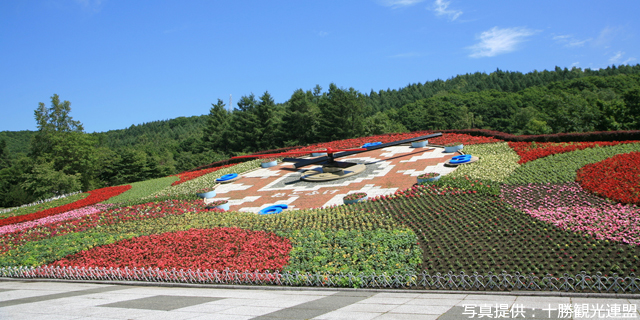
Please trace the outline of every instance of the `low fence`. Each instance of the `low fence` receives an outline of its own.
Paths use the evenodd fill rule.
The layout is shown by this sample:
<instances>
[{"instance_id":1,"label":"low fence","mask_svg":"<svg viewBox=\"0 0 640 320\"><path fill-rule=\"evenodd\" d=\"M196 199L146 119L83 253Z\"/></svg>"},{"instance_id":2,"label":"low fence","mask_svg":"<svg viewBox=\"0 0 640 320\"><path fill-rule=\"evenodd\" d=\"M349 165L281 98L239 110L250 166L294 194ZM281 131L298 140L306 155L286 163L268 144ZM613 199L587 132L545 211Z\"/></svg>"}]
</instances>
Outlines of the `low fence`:
<instances>
[{"instance_id":1,"label":"low fence","mask_svg":"<svg viewBox=\"0 0 640 320\"><path fill-rule=\"evenodd\" d=\"M546 275L541 277L531 274L488 273L483 275L450 272L445 274L437 273L431 275L426 272L415 274L337 274L324 274L296 272L259 272L226 270L222 271L212 271L140 268L129 269L61 267L45 267L8 267L0 268L0 276L12 278L45 278L77 280L126 281L137 281L173 283L213 284L270 285L324 287L387 288L441 290L506 291L520 290L543 291L634 293L640 292L640 279L633 274L623 277L616 274L609 276L598 273L592 276L584 272L576 275L565 274L561 276Z\"/></svg>"},{"instance_id":2,"label":"low fence","mask_svg":"<svg viewBox=\"0 0 640 320\"><path fill-rule=\"evenodd\" d=\"M25 204L21 206L2 209L0 210L0 214L3 213L9 212L16 209L32 206L47 202L53 201L59 199L74 195L81 193L83 192L81 191L76 191L78 192L74 192L57 196L50 198L33 202L34 203Z\"/></svg>"}]
</instances>

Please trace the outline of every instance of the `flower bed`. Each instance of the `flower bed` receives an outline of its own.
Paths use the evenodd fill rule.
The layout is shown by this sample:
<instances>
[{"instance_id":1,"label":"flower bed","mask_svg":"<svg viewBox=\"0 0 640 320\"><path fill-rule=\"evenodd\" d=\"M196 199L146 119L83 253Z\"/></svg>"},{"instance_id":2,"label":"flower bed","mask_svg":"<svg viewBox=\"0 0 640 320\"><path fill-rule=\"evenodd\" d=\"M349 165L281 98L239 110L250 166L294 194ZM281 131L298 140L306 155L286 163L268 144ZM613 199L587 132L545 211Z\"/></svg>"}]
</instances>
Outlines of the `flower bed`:
<instances>
[{"instance_id":1,"label":"flower bed","mask_svg":"<svg viewBox=\"0 0 640 320\"><path fill-rule=\"evenodd\" d=\"M554 225L568 231L591 235L600 240L609 240L629 244L640 245L640 208L633 206L624 206L620 204L612 204L603 199L588 193L577 182L562 184L532 184L524 186L503 186L503 198L510 204L537 219Z\"/></svg>"},{"instance_id":2,"label":"flower bed","mask_svg":"<svg viewBox=\"0 0 640 320\"><path fill-rule=\"evenodd\" d=\"M417 131L419 132L386 134L374 136L341 140L316 144L291 150L290 152L307 151L312 151L320 149L332 148L336 149L357 148L368 142L375 141L379 141L385 143L418 137L434 133L431 131ZM501 140L489 137L481 137L462 134L450 133L446 133L439 137L429 139L429 144L443 145L449 142L460 142L466 145L470 145L484 143L500 142Z\"/></svg>"},{"instance_id":3,"label":"flower bed","mask_svg":"<svg viewBox=\"0 0 640 320\"><path fill-rule=\"evenodd\" d=\"M392 195L372 197L366 202L320 209L287 211L280 214L262 216L245 212L207 211L202 200L158 200L170 198L193 199L195 190L215 185L215 179L227 173L250 170L259 166L260 159L224 168L174 186L170 186L150 196L154 203L136 204L143 200L131 197L106 211L60 221L54 216L30 224L6 226L10 233L0 234L0 266L35 266L66 265L95 267L101 261L110 267L126 259L123 250L137 250L139 267L174 268L169 263L174 260L186 263L191 256L195 263L174 266L178 268L210 269L200 242L212 232L226 228L241 229L248 234L263 232L289 241L288 264L266 269L303 274L288 284L305 285L307 273L313 273L317 285L363 286L368 278L349 277L344 274L407 274L406 285L419 280L413 278L421 268L430 274L465 271L470 276L474 271L484 275L501 271L542 274L576 274L580 272L629 275L640 267L640 210L635 206L622 206L584 190L575 182L577 169L622 153L640 151L640 143L621 143L610 146L597 146L548 156L518 165L519 156L505 143L487 143L498 140L446 133L441 141L430 139L434 145L457 141L465 143L465 151L481 157L479 161L459 167L433 184L417 185ZM333 148L357 147L368 141L390 141L428 134L430 132L415 132L410 134L386 135L326 143ZM592 166L603 170L631 172L631 168L607 166L601 162ZM143 183L149 188L159 189L160 181ZM180 254L180 250L193 248L198 253ZM225 248L232 248L228 238L228 242L215 242ZM603 174L599 172L586 173L589 178ZM315 150L324 147L320 144L308 147ZM133 262L119 266L136 267ZM140 182L139 196L145 193ZM142 257L143 252L151 253L149 257Z\"/></svg>"},{"instance_id":4,"label":"flower bed","mask_svg":"<svg viewBox=\"0 0 640 320\"><path fill-rule=\"evenodd\" d=\"M504 141L497 143L490 143L465 146L465 152L473 155L479 158L477 162L460 166L454 171L447 176L460 177L469 176L475 179L487 180L497 182L502 182L514 172L520 166L517 162L519 157Z\"/></svg>"},{"instance_id":5,"label":"flower bed","mask_svg":"<svg viewBox=\"0 0 640 320\"><path fill-rule=\"evenodd\" d=\"M107 232L114 233L118 232L118 226L122 226L126 222L157 218L188 213L197 213L204 210L204 203L200 201L169 200L164 202L150 203L112 209L102 212L92 213L82 217L72 220L51 222L44 224L0 235L0 253L6 252L28 242L34 242L73 233L85 232L99 227L103 229L109 226L117 226ZM167 226L160 225L161 229Z\"/></svg>"},{"instance_id":6,"label":"flower bed","mask_svg":"<svg viewBox=\"0 0 640 320\"><path fill-rule=\"evenodd\" d=\"M83 199L89 196L89 193L80 193L47 202L41 203L35 205L17 208L0 214L0 219L15 216L23 215L37 212L61 206Z\"/></svg>"},{"instance_id":7,"label":"flower bed","mask_svg":"<svg viewBox=\"0 0 640 320\"><path fill-rule=\"evenodd\" d=\"M549 156L528 162L514 170L512 174L505 179L505 183L510 184L547 183L561 183L572 182L576 180L576 174L577 170L588 164L598 162L614 156L621 153L626 153L640 151L640 143L630 143L626 144L620 144L612 146L589 148Z\"/></svg>"},{"instance_id":8,"label":"flower bed","mask_svg":"<svg viewBox=\"0 0 640 320\"><path fill-rule=\"evenodd\" d=\"M579 169L577 173L576 179L583 188L602 196L619 202L626 203L640 204L640 152L633 152L631 153L620 154L596 163L589 164Z\"/></svg>"},{"instance_id":9,"label":"flower bed","mask_svg":"<svg viewBox=\"0 0 640 320\"><path fill-rule=\"evenodd\" d=\"M35 220L57 214L95 204L108 199L114 196L116 196L130 189L131 185L127 185L123 186L108 187L100 189L94 190L88 192L90 195L86 198L76 201L72 203L25 215L12 217L3 219L0 220L0 226Z\"/></svg>"},{"instance_id":10,"label":"flower bed","mask_svg":"<svg viewBox=\"0 0 640 320\"><path fill-rule=\"evenodd\" d=\"M423 253L423 268L431 273L440 272L459 271L484 273L502 271L528 273L577 273L581 271L626 274L637 271L639 265L640 247L636 245L625 245L601 238L595 234L590 235L552 225L510 207L499 198L471 192L456 192L455 188L439 193L436 187L413 189L382 200L365 202L357 205L364 209L373 211L380 215L389 216L410 227L417 234ZM602 223L616 223L613 219ZM637 225L637 220L631 220Z\"/></svg>"},{"instance_id":11,"label":"flower bed","mask_svg":"<svg viewBox=\"0 0 640 320\"><path fill-rule=\"evenodd\" d=\"M234 173L241 174L245 172L260 167L260 159L215 168L212 172L200 174L208 169L198 171L200 175L196 177L195 174L189 178L192 180L185 180L179 183L175 183L171 186L157 192L145 198L150 199L154 197L172 196L190 194L195 194L200 189L213 186L217 184L215 180L227 174Z\"/></svg>"},{"instance_id":12,"label":"flower bed","mask_svg":"<svg viewBox=\"0 0 640 320\"><path fill-rule=\"evenodd\" d=\"M83 251L52 263L51 266L64 266L122 268L126 267L172 269L198 269L223 270L228 268L234 270L269 271L282 270L289 260L289 252L292 247L289 240L264 231L253 231L236 228L217 228L215 229L195 229L138 237Z\"/></svg>"},{"instance_id":13,"label":"flower bed","mask_svg":"<svg viewBox=\"0 0 640 320\"><path fill-rule=\"evenodd\" d=\"M175 182L179 179L175 176L169 176L150 180L131 183L131 189L119 195L102 202L103 203L124 203L130 201L134 201L141 198L148 196L166 188L170 186L174 182Z\"/></svg>"},{"instance_id":14,"label":"flower bed","mask_svg":"<svg viewBox=\"0 0 640 320\"><path fill-rule=\"evenodd\" d=\"M523 164L540 158L546 157L550 155L564 153L577 150L582 150L588 148L611 146L630 143L638 143L639 141L599 141L595 142L563 142L559 143L555 142L508 142L509 146L520 156L519 164Z\"/></svg>"},{"instance_id":15,"label":"flower bed","mask_svg":"<svg viewBox=\"0 0 640 320\"><path fill-rule=\"evenodd\" d=\"M106 210L113 205L96 204L98 205L89 206L55 215L35 220L17 224L8 225L0 227L0 234L5 234L32 228L43 225L63 221L70 220L82 217L90 214L94 214Z\"/></svg>"},{"instance_id":16,"label":"flower bed","mask_svg":"<svg viewBox=\"0 0 640 320\"><path fill-rule=\"evenodd\" d=\"M171 186L175 186L202 176L219 170L225 168L231 167L237 165L235 164L226 164L228 165L224 165L217 167L209 168L196 171L194 171L184 172L179 174L173 175L178 177L180 179L179 180L172 183Z\"/></svg>"}]
</instances>

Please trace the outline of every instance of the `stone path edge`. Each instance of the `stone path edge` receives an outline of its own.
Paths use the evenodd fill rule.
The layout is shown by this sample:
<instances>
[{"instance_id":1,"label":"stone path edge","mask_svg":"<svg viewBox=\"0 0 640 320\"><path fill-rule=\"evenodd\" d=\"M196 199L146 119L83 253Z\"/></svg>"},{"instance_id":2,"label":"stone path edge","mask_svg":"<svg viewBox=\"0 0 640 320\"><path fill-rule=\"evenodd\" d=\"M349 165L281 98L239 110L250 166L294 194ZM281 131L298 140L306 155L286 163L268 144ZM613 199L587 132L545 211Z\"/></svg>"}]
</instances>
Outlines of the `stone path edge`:
<instances>
[{"instance_id":1,"label":"stone path edge","mask_svg":"<svg viewBox=\"0 0 640 320\"><path fill-rule=\"evenodd\" d=\"M591 293L544 291L478 291L456 290L431 290L409 289L392 289L329 287L278 286L209 284L179 283L146 282L144 281L110 281L88 280L75 280L44 278L14 278L0 277L0 281L33 282L52 282L75 283L86 283L110 285L139 286L137 287L162 287L224 289L265 290L296 291L333 291L356 292L369 292L410 293L427 294L431 293L438 294L498 295L507 296L525 296L548 297L571 297L594 298L615 298L640 299L640 294L628 293Z\"/></svg>"}]
</instances>

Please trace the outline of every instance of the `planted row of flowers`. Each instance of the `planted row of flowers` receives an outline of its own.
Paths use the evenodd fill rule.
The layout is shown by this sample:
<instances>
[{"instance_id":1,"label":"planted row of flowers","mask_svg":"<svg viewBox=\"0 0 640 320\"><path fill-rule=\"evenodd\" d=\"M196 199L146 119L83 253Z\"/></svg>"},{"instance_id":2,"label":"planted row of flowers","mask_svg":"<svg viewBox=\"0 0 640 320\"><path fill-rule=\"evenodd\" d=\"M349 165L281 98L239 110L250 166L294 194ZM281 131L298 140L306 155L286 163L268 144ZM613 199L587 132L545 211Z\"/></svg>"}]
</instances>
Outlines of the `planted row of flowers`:
<instances>
[{"instance_id":1,"label":"planted row of flowers","mask_svg":"<svg viewBox=\"0 0 640 320\"><path fill-rule=\"evenodd\" d=\"M0 256L0 266L21 265L39 265L52 263L70 254L76 254L84 250L93 251L105 245L118 243L118 239L131 239L140 236L198 229L212 229L228 227L239 227L243 229L270 232L274 232L281 237L288 238L292 245L288 270L298 270L303 266L309 270L318 270L324 268L349 272L372 270L379 272L393 272L401 270L416 270L419 264L421 252L417 244L416 235L410 230L402 230L393 219L369 212L349 209L342 206L332 208L292 211L276 215L261 216L250 213L198 211L177 215L169 215L142 220L116 221L108 220L99 227L88 228L81 232L60 235L26 243ZM329 252L326 258L334 262L327 266L324 260L318 259L317 252ZM50 254L50 249L53 244L66 255ZM351 243L363 244L354 252L350 252ZM96 235L96 240L92 242L87 241L91 235ZM162 259L160 255L152 255L158 259ZM399 252L395 256L388 252ZM142 216L152 213L147 211ZM160 209L156 206L154 211Z\"/></svg>"},{"instance_id":2,"label":"planted row of flowers","mask_svg":"<svg viewBox=\"0 0 640 320\"><path fill-rule=\"evenodd\" d=\"M90 205L93 205L106 200L114 196L116 196L130 189L131 185L127 185L123 186L116 186L93 190L88 192L90 195L86 198L78 200L72 203L25 215L6 218L0 220L0 226L2 226L39 219L77 209Z\"/></svg>"},{"instance_id":3,"label":"planted row of flowers","mask_svg":"<svg viewBox=\"0 0 640 320\"><path fill-rule=\"evenodd\" d=\"M602 198L593 195L587 192L576 182L556 185L552 184L531 184L523 186L504 186L502 198L508 203L539 220L550 223L565 230L591 235L598 239L607 240L636 245L640 245L640 208L634 205L625 206L621 204L613 204Z\"/></svg>"},{"instance_id":4,"label":"planted row of flowers","mask_svg":"<svg viewBox=\"0 0 640 320\"><path fill-rule=\"evenodd\" d=\"M640 150L640 143L629 143L612 146L589 148L549 156L525 163L516 169L509 177L505 179L505 184L551 183L562 183L575 181L577 170L588 164L598 162L622 153L636 152Z\"/></svg>"},{"instance_id":5,"label":"planted row of flowers","mask_svg":"<svg viewBox=\"0 0 640 320\"><path fill-rule=\"evenodd\" d=\"M181 215L187 213L197 213L203 211L205 205L202 201L169 200L161 202L155 202L125 207L121 207L99 212L89 214L76 219L51 222L12 232L0 235L0 253L4 253L15 248L30 242L35 242L72 233L84 232L99 228L104 231L108 226L118 225L130 221L136 221L172 215ZM158 226L161 228L165 226Z\"/></svg>"},{"instance_id":6,"label":"planted row of flowers","mask_svg":"<svg viewBox=\"0 0 640 320\"><path fill-rule=\"evenodd\" d=\"M440 191L437 186L423 186L406 190L380 200L355 204L349 207L370 210L380 215L389 216L410 227L418 235L424 254L424 268L430 272L447 272L451 270L471 272L501 271L535 273L556 273L585 271L627 274L635 272L640 264L640 246L624 244L601 238L594 234L576 230L560 228L512 208L500 198L450 187Z\"/></svg>"},{"instance_id":7,"label":"planted row of flowers","mask_svg":"<svg viewBox=\"0 0 640 320\"><path fill-rule=\"evenodd\" d=\"M465 146L465 153L480 158L476 163L460 166L447 176L458 177L470 176L476 179L488 180L496 182L502 182L514 172L519 166L518 161L519 157L508 145L506 142L501 142L497 143L490 143Z\"/></svg>"},{"instance_id":8,"label":"planted row of flowers","mask_svg":"<svg viewBox=\"0 0 640 320\"><path fill-rule=\"evenodd\" d=\"M523 164L531 161L551 155L564 153L589 148L611 146L630 143L636 143L640 142L635 140L628 140L626 141L607 141L585 142L508 142L509 146L520 156L519 164Z\"/></svg>"},{"instance_id":9,"label":"planted row of flowers","mask_svg":"<svg viewBox=\"0 0 640 320\"><path fill-rule=\"evenodd\" d=\"M582 187L603 197L623 203L627 203L640 204L640 152L632 152L630 153L620 154L596 163L589 164L581 168L577 172L576 181L578 181Z\"/></svg>"},{"instance_id":10,"label":"planted row of flowers","mask_svg":"<svg viewBox=\"0 0 640 320\"><path fill-rule=\"evenodd\" d=\"M0 213L0 219L14 216L18 216L37 212L65 205L85 198L89 196L89 193L79 193L51 201L50 201L30 206L22 207L11 210L6 212Z\"/></svg>"},{"instance_id":11,"label":"planted row of flowers","mask_svg":"<svg viewBox=\"0 0 640 320\"><path fill-rule=\"evenodd\" d=\"M119 195L102 202L103 203L115 204L128 202L143 198L160 191L170 186L174 182L179 179L175 176L166 177L131 183L131 189Z\"/></svg>"},{"instance_id":12,"label":"planted row of flowers","mask_svg":"<svg viewBox=\"0 0 640 320\"><path fill-rule=\"evenodd\" d=\"M69 211L59 214L27 222L8 225L0 227L0 234L11 233L44 225L79 218L91 214L100 213L98 212L104 211L114 205L108 204L95 204L97 205L88 206L78 209Z\"/></svg>"},{"instance_id":13,"label":"planted row of flowers","mask_svg":"<svg viewBox=\"0 0 640 320\"><path fill-rule=\"evenodd\" d=\"M172 183L173 184L170 185L175 186L202 176L210 173L215 172L221 169L231 167L237 165L235 164L226 164L228 165L224 165L216 167L210 168L194 171L189 171L181 173L174 175L179 178L179 180Z\"/></svg>"},{"instance_id":14,"label":"planted row of flowers","mask_svg":"<svg viewBox=\"0 0 640 320\"><path fill-rule=\"evenodd\" d=\"M246 230L238 228L217 228L213 229L194 229L137 237L79 252L54 262L51 266L99 267L114 268L158 268L162 269L223 270L228 268L233 270L272 271L281 270L288 263L290 251L292 247L289 239L267 232Z\"/></svg>"},{"instance_id":15,"label":"planted row of flowers","mask_svg":"<svg viewBox=\"0 0 640 320\"><path fill-rule=\"evenodd\" d=\"M356 138L329 142L321 143L299 148L290 151L288 152L311 151L329 148L337 149L352 148L358 148L366 143L379 142L385 143L413 138L431 134L435 132L432 131L416 131L418 132L404 133L400 133L386 134L360 138ZM432 144L443 145L447 143L458 142L468 145L487 143L500 142L501 140L489 137L481 137L464 134L448 133L444 133L442 136L429 139L429 143Z\"/></svg>"},{"instance_id":16,"label":"planted row of flowers","mask_svg":"<svg viewBox=\"0 0 640 320\"><path fill-rule=\"evenodd\" d=\"M171 196L190 194L195 194L200 189L212 187L218 184L216 180L224 175L234 173L241 174L247 171L260 167L261 160L259 159L210 169L217 169L212 172L201 175L190 180L186 180L178 184L173 185L148 196L144 198L148 199L156 197ZM211 170L209 169L205 169L201 171Z\"/></svg>"}]
</instances>

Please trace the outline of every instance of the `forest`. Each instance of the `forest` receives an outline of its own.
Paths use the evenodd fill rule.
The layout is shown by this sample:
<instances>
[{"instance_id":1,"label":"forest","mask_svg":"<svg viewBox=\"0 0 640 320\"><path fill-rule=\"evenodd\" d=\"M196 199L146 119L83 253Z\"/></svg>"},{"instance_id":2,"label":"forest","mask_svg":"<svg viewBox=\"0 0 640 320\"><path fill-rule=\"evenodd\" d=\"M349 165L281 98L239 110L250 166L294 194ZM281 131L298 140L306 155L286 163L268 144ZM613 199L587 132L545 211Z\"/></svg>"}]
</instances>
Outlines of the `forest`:
<instances>
[{"instance_id":1,"label":"forest","mask_svg":"<svg viewBox=\"0 0 640 320\"><path fill-rule=\"evenodd\" d=\"M80 121L72 120L70 101L63 101L54 93L49 108L41 101L34 113L38 131L0 131L0 207L13 207L58 195L167 176L237 155L272 149L387 133L423 130L468 129L476 128L494 130L520 135L640 129L640 65L616 65L597 70L556 67L553 71L514 72L497 70L489 74L477 72L450 78L409 85L399 89L365 93L331 83L326 91L319 84L309 90L297 89L285 103L276 103L268 91L257 97L253 93L243 96L230 113L222 100L203 107L204 115L171 119L135 125L125 129L96 133L85 133Z\"/></svg>"}]
</instances>

